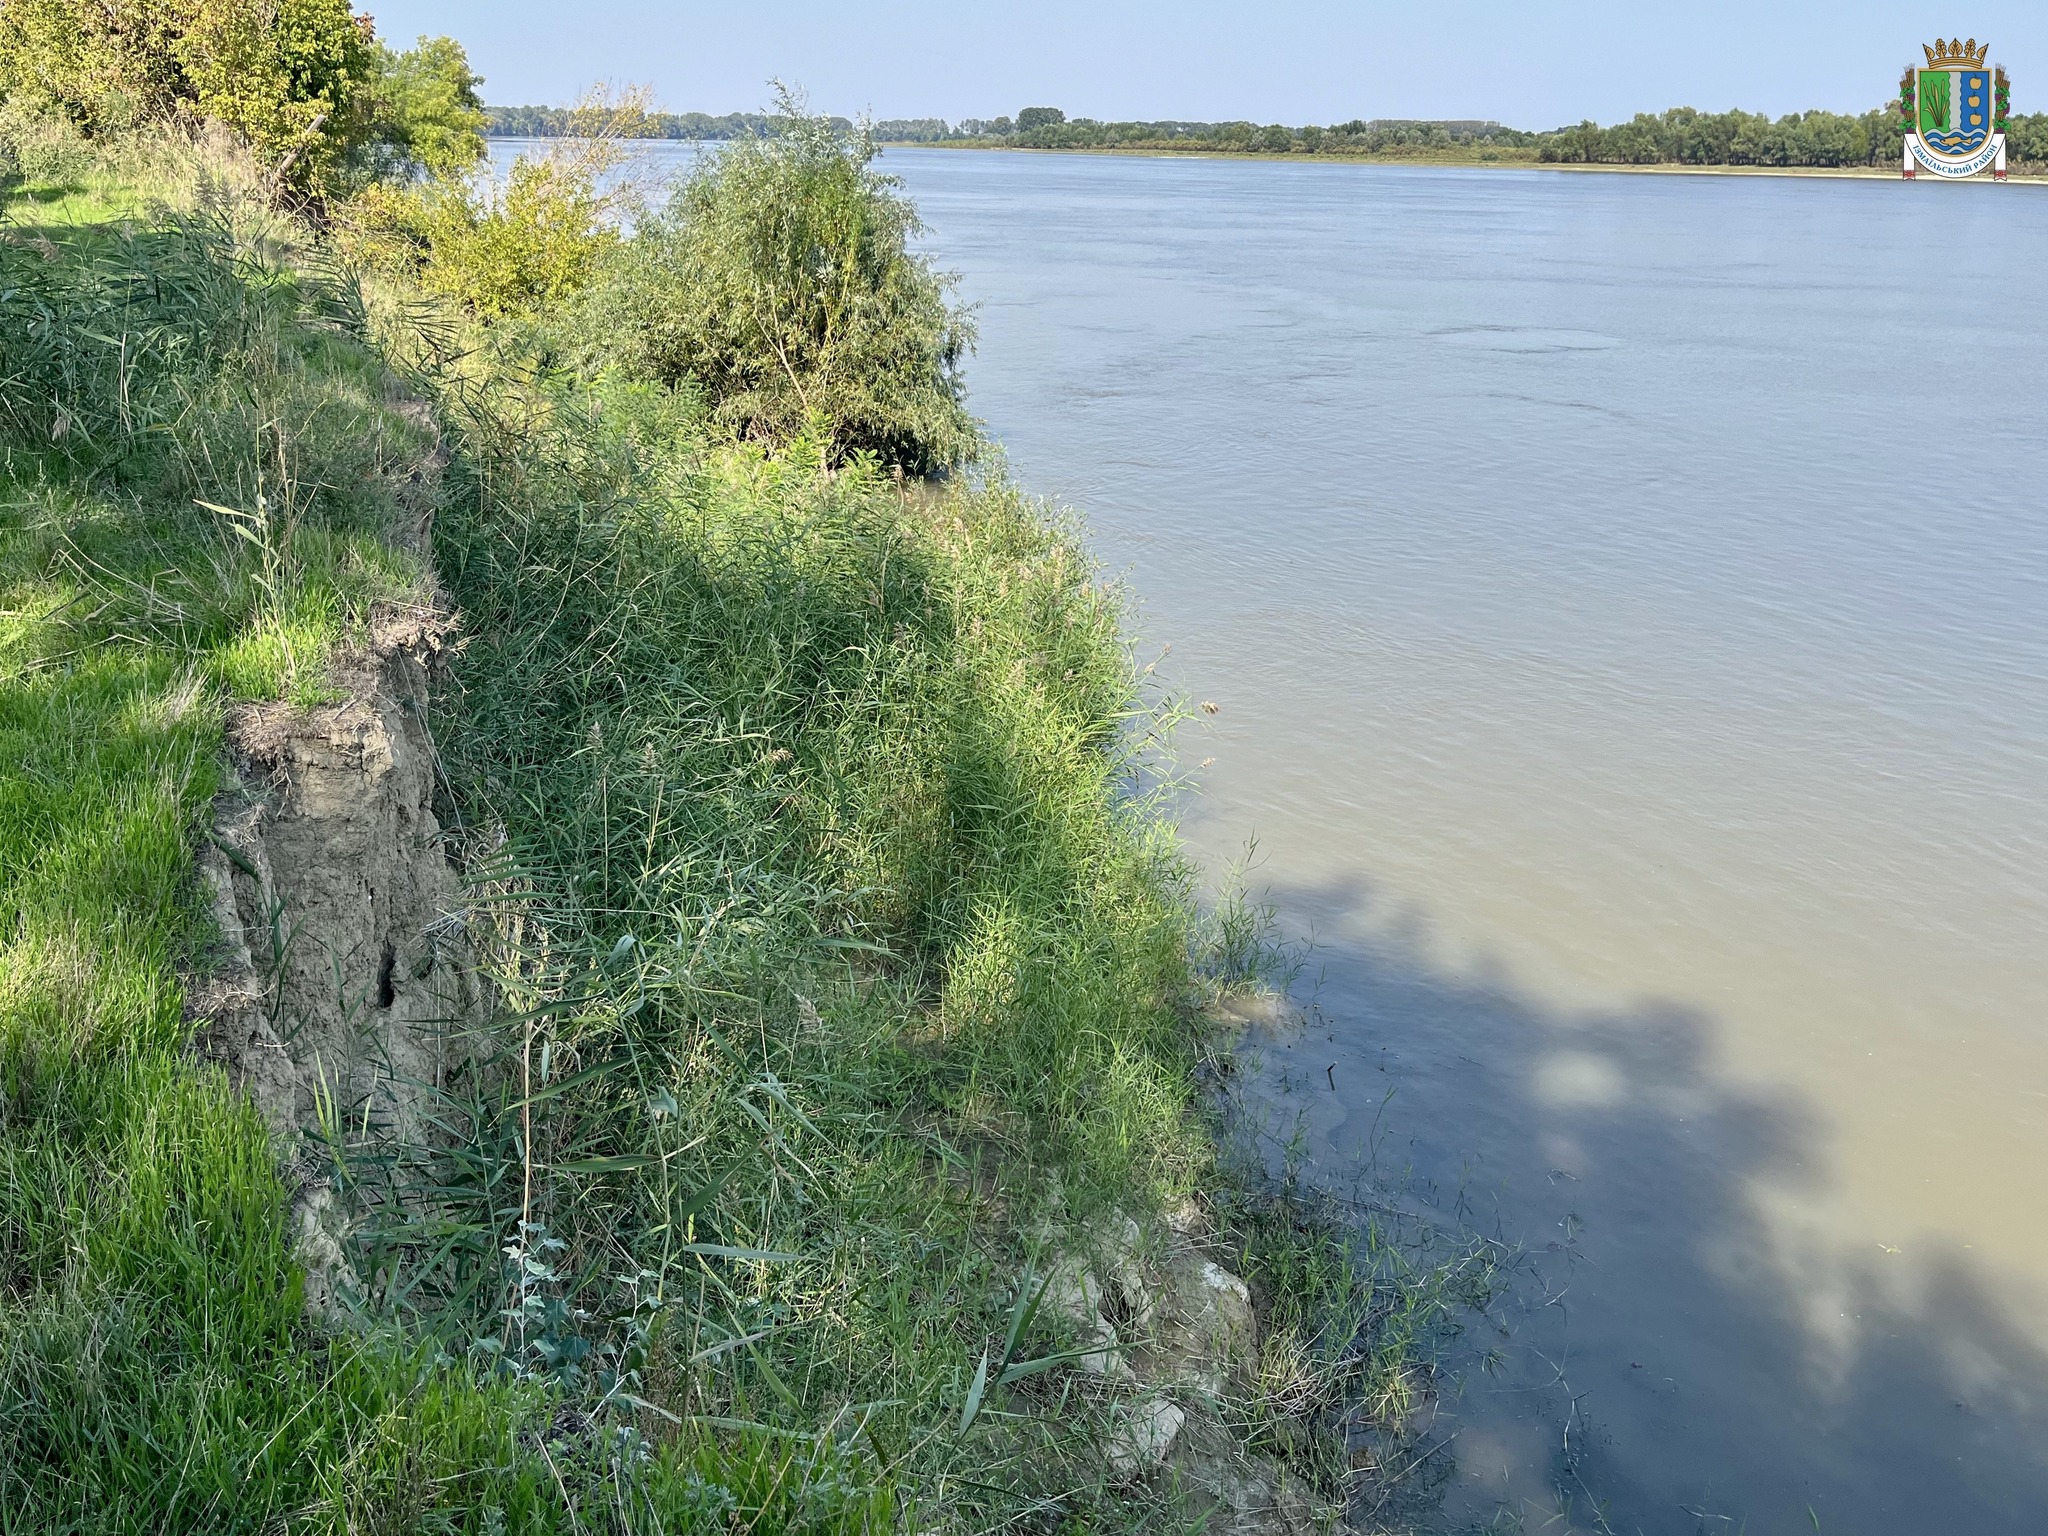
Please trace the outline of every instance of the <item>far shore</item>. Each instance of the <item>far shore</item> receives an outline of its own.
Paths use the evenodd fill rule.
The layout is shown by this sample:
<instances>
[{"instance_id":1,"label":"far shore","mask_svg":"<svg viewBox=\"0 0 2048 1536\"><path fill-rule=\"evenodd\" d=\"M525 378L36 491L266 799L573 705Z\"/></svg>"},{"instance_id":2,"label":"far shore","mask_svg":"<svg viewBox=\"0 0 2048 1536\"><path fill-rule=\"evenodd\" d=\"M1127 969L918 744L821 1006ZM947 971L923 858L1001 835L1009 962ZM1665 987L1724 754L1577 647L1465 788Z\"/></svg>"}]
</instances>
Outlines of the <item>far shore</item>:
<instances>
[{"instance_id":1,"label":"far shore","mask_svg":"<svg viewBox=\"0 0 2048 1536\"><path fill-rule=\"evenodd\" d=\"M1904 180L1899 169L1874 167L1780 167L1741 165L1630 164L1550 162L1511 156L1314 154L1151 147L1045 148L965 141L884 141L884 147L1017 154L1260 161L1434 168L1438 167L1645 175L1790 177L1794 178ZM2009 180L2048 184L2048 167L2013 168ZM1933 181L1945 179L1924 172L1915 179ZM1981 175L1968 180L1991 180Z\"/></svg>"},{"instance_id":2,"label":"far shore","mask_svg":"<svg viewBox=\"0 0 2048 1536\"><path fill-rule=\"evenodd\" d=\"M1745 165L1632 164L1547 162L1518 156L1312 154L1134 146L1050 148L970 141L884 141L883 148L1005 154L1280 162L1422 168L1504 169L1546 172L1667 176L1904 180L1897 168L1865 167L1780 167ZM2011 169L2009 181L2048 185L2048 166ZM550 143L550 136L493 134L492 141ZM629 140L646 145L719 143L723 140L659 139ZM1916 180L1947 180L1923 171ZM1966 180L1989 183L1993 178L1980 174Z\"/></svg>"}]
</instances>

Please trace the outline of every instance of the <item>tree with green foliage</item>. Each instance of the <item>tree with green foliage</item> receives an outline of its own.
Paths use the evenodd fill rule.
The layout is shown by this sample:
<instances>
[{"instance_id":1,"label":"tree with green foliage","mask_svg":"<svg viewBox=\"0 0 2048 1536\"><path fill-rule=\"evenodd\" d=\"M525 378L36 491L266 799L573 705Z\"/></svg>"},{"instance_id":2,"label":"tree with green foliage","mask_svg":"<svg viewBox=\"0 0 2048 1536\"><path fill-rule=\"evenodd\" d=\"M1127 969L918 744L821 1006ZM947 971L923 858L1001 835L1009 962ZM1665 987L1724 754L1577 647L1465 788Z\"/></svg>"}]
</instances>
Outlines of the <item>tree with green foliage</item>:
<instances>
[{"instance_id":1,"label":"tree with green foliage","mask_svg":"<svg viewBox=\"0 0 2048 1536\"><path fill-rule=\"evenodd\" d=\"M415 50L396 53L377 40L369 17L351 14L347 0L137 0L115 7L88 0L8 0L0 9L0 95L18 110L53 112L96 136L157 122L219 122L247 141L280 188L315 196L347 177L387 175L410 167L433 173L465 168L480 159L486 118L464 50L450 38L423 39Z\"/></svg>"},{"instance_id":2,"label":"tree with green foliage","mask_svg":"<svg viewBox=\"0 0 2048 1536\"><path fill-rule=\"evenodd\" d=\"M0 7L0 97L21 108L56 110L90 130L128 126L140 120L170 114L178 100L192 93L176 54L179 32L169 5L156 3L127 7L121 12L83 0L10 0Z\"/></svg>"},{"instance_id":3,"label":"tree with green foliage","mask_svg":"<svg viewBox=\"0 0 2048 1536\"><path fill-rule=\"evenodd\" d=\"M775 137L734 142L689 177L666 210L647 220L585 302L580 328L592 359L700 390L716 421L740 438L781 445L806 436L821 440L834 460L864 453L920 475L957 466L973 454L977 432L962 403L959 368L974 339L968 314L947 301L948 280L908 247L922 225L895 180L876 171L873 138L808 114L785 93Z\"/></svg>"},{"instance_id":4,"label":"tree with green foliage","mask_svg":"<svg viewBox=\"0 0 2048 1536\"><path fill-rule=\"evenodd\" d=\"M2007 120L2006 128L2009 156L2019 162L2040 164L2048 161L2048 113L2036 113L2023 116L2013 116Z\"/></svg>"},{"instance_id":5,"label":"tree with green foliage","mask_svg":"<svg viewBox=\"0 0 2048 1536\"><path fill-rule=\"evenodd\" d=\"M1777 117L1739 111L1716 114L1681 107L1658 114L1639 114L1628 122L1604 128L1590 121L1538 137L1538 157L1544 162L1570 164L1665 164L1824 168L1897 164L1902 152L1902 128L1895 112L1885 108L1854 116L1817 110Z\"/></svg>"},{"instance_id":6,"label":"tree with green foliage","mask_svg":"<svg viewBox=\"0 0 2048 1536\"><path fill-rule=\"evenodd\" d=\"M225 124L245 137L280 180L308 188L345 154L378 66L375 39L367 18L356 19L345 0L278 0L272 5L254 5L245 0L187 0L174 53L189 82L197 114Z\"/></svg>"},{"instance_id":7,"label":"tree with green foliage","mask_svg":"<svg viewBox=\"0 0 2048 1536\"><path fill-rule=\"evenodd\" d=\"M444 176L469 170L484 159L490 116L480 97L481 78L472 71L463 46L450 37L420 37L412 50L396 52L380 42L377 46L377 75L368 94L367 120L359 154L370 173L381 178L411 174Z\"/></svg>"},{"instance_id":8,"label":"tree with green foliage","mask_svg":"<svg viewBox=\"0 0 2048 1536\"><path fill-rule=\"evenodd\" d=\"M1064 110L1052 107L1026 107L1017 114L1016 129L1019 133L1062 124L1067 120Z\"/></svg>"},{"instance_id":9,"label":"tree with green foliage","mask_svg":"<svg viewBox=\"0 0 2048 1536\"><path fill-rule=\"evenodd\" d=\"M376 47L369 19L353 16L345 0L140 0L116 8L82 0L13 0L0 11L0 92L57 110L93 132L179 116L220 121L246 138L281 180L306 188L346 153L364 93L376 74Z\"/></svg>"}]
</instances>

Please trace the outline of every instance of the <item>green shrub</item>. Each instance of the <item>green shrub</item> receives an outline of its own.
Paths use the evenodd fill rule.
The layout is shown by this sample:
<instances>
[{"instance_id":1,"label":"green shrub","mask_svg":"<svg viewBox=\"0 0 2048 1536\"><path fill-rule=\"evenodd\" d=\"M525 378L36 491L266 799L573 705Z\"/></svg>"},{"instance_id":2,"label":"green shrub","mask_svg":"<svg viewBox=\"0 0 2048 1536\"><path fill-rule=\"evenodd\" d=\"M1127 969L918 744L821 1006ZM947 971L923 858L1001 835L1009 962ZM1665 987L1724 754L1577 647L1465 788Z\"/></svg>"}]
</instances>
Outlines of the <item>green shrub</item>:
<instances>
[{"instance_id":1,"label":"green shrub","mask_svg":"<svg viewBox=\"0 0 2048 1536\"><path fill-rule=\"evenodd\" d=\"M669 206L622 246L579 316L584 351L591 360L672 384L692 381L720 425L736 437L781 448L803 435L820 441L834 462L862 453L921 475L954 467L972 457L978 436L962 402L959 368L974 339L968 314L947 301L948 280L908 247L922 225L894 179L876 172L874 141L807 114L785 93L776 136L731 143L688 178Z\"/></svg>"},{"instance_id":2,"label":"green shrub","mask_svg":"<svg viewBox=\"0 0 2048 1536\"><path fill-rule=\"evenodd\" d=\"M65 187L78 183L96 167L93 147L70 120L54 114L36 112L24 103L10 102L0 108L0 177L16 178L30 186Z\"/></svg>"},{"instance_id":3,"label":"green shrub","mask_svg":"<svg viewBox=\"0 0 2048 1536\"><path fill-rule=\"evenodd\" d=\"M455 299L486 321L550 313L591 281L603 256L619 239L601 188L602 165L576 153L519 159L504 183L488 175L441 177L419 187L374 186L347 213L358 248L402 267L425 290Z\"/></svg>"}]
</instances>

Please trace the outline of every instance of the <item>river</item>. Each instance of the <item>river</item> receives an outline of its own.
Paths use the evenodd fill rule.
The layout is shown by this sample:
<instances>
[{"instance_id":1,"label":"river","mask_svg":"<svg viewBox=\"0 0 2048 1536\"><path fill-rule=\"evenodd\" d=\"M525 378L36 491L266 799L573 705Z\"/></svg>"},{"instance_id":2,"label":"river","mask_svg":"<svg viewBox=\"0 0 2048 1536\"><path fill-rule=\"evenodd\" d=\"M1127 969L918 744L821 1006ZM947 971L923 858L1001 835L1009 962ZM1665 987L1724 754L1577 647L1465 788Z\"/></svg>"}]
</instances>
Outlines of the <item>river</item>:
<instances>
[{"instance_id":1,"label":"river","mask_svg":"<svg viewBox=\"0 0 2048 1536\"><path fill-rule=\"evenodd\" d=\"M1220 707L1186 730L1188 843L1217 872L1252 842L1285 933L1314 939L1297 991L1309 1027L1261 1043L1255 1094L1331 1184L1373 1178L1528 1253L1497 1316L1498 1370L1466 1370L1428 1427L1448 1448L1447 1527L1518 1514L1529 1531L1908 1533L2048 1529L2048 366L2048 187L891 150L982 328L970 396L1023 482L1085 511L1098 550L1139 595L1138 632L1171 688Z\"/></svg>"}]
</instances>

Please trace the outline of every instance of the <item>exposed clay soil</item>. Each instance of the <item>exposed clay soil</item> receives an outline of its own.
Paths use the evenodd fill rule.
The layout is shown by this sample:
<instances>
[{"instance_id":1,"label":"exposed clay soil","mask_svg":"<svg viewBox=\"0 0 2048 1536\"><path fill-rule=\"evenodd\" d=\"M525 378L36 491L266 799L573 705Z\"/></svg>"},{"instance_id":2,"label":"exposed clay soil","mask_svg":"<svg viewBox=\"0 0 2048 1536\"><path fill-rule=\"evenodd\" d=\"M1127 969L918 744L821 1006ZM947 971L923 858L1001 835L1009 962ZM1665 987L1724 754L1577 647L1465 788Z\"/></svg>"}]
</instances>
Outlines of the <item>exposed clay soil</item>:
<instances>
[{"instance_id":1,"label":"exposed clay soil","mask_svg":"<svg viewBox=\"0 0 2048 1536\"><path fill-rule=\"evenodd\" d=\"M322 1306L338 1250L328 1224L328 1194L297 1154L323 1113L403 1139L415 1138L424 1101L488 1019L490 1001L467 930L464 896L434 804L438 773L427 702L448 648L451 620L435 608L384 614L361 649L337 662L331 679L341 701L309 710L278 702L239 706L227 722L233 779L215 803L214 826L198 852L222 942L193 998L200 1052L223 1065L250 1094L302 1175L297 1202L312 1304Z\"/></svg>"}]
</instances>

